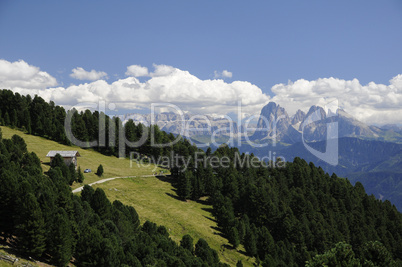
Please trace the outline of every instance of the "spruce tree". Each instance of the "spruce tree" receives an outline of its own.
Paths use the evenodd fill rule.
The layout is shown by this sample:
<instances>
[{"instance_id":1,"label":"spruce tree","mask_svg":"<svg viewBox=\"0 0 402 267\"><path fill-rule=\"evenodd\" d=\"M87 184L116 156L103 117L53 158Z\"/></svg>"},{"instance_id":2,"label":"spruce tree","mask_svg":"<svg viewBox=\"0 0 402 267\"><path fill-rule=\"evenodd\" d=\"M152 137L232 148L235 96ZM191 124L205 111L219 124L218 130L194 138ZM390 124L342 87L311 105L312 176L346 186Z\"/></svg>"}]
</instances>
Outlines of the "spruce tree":
<instances>
[{"instance_id":1,"label":"spruce tree","mask_svg":"<svg viewBox=\"0 0 402 267\"><path fill-rule=\"evenodd\" d=\"M194 251L193 239L190 235L186 234L186 236L185 234L180 242L180 246L186 249L192 253L193 255Z\"/></svg>"},{"instance_id":2,"label":"spruce tree","mask_svg":"<svg viewBox=\"0 0 402 267\"><path fill-rule=\"evenodd\" d=\"M182 171L179 175L179 179L178 192L179 197L185 200L191 197L191 191L192 190L191 186L191 182L193 178L193 173L187 170L183 173Z\"/></svg>"},{"instance_id":3,"label":"spruce tree","mask_svg":"<svg viewBox=\"0 0 402 267\"><path fill-rule=\"evenodd\" d=\"M102 164L100 164L97 169L96 175L98 175L100 177L103 175L104 171Z\"/></svg>"},{"instance_id":4,"label":"spruce tree","mask_svg":"<svg viewBox=\"0 0 402 267\"><path fill-rule=\"evenodd\" d=\"M45 231L45 224L40 207L35 197L32 193L30 193L21 195L16 201L17 202L16 215L16 234L18 238L18 241L22 249L29 254L35 257L40 257L44 251L46 242Z\"/></svg>"},{"instance_id":5,"label":"spruce tree","mask_svg":"<svg viewBox=\"0 0 402 267\"><path fill-rule=\"evenodd\" d=\"M59 154L57 153L53 159L52 159L51 163L51 167L55 168L58 167L63 167L61 166L65 165L63 157Z\"/></svg>"},{"instance_id":6,"label":"spruce tree","mask_svg":"<svg viewBox=\"0 0 402 267\"><path fill-rule=\"evenodd\" d=\"M237 228L233 227L232 227L229 232L228 239L230 243L230 245L231 243L234 249L235 249L239 246L240 242L239 236Z\"/></svg>"},{"instance_id":7,"label":"spruce tree","mask_svg":"<svg viewBox=\"0 0 402 267\"><path fill-rule=\"evenodd\" d=\"M81 170L80 165L78 168L77 174L77 178L76 178L78 183L83 183L83 182L85 178Z\"/></svg>"},{"instance_id":8,"label":"spruce tree","mask_svg":"<svg viewBox=\"0 0 402 267\"><path fill-rule=\"evenodd\" d=\"M7 126L9 126L11 122L10 121L10 117L8 111L6 111L4 118L4 124Z\"/></svg>"},{"instance_id":9,"label":"spruce tree","mask_svg":"<svg viewBox=\"0 0 402 267\"><path fill-rule=\"evenodd\" d=\"M248 255L252 256L256 256L257 254L257 242L255 234L252 230L250 230L254 228L251 228L246 234L244 242L244 246Z\"/></svg>"},{"instance_id":10,"label":"spruce tree","mask_svg":"<svg viewBox=\"0 0 402 267\"><path fill-rule=\"evenodd\" d=\"M72 162L69 166L69 172L70 176L69 185L72 185L77 179L77 173L75 169L75 166Z\"/></svg>"},{"instance_id":11,"label":"spruce tree","mask_svg":"<svg viewBox=\"0 0 402 267\"><path fill-rule=\"evenodd\" d=\"M52 228L48 236L48 242L49 251L52 256L52 261L58 266L64 266L68 263L72 256L73 237L72 232L72 227L69 219L67 213L63 209L59 209L59 211L54 218L52 224Z\"/></svg>"}]
</instances>

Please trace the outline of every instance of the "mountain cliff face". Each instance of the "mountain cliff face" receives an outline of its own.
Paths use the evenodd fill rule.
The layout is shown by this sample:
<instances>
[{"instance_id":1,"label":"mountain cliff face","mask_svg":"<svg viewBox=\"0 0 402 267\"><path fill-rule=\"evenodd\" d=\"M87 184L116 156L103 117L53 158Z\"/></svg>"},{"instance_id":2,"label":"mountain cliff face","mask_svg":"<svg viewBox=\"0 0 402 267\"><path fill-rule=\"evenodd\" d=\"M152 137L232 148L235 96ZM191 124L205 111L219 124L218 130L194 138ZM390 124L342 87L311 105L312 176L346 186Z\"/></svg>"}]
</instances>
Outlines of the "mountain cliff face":
<instances>
[{"instance_id":1,"label":"mountain cliff face","mask_svg":"<svg viewBox=\"0 0 402 267\"><path fill-rule=\"evenodd\" d=\"M290 119L285 109L273 102L271 102L263 108L260 115L257 125L257 129L255 133L254 133L252 137L254 140L259 139L259 140L268 139L275 139L279 140L283 139L285 134L287 133L288 129L291 124Z\"/></svg>"},{"instance_id":2,"label":"mountain cliff face","mask_svg":"<svg viewBox=\"0 0 402 267\"><path fill-rule=\"evenodd\" d=\"M276 139L277 142L292 144L303 141L312 142L322 141L327 139L327 131L328 127L335 127L330 125L337 122L338 132L337 137L353 137L375 139L383 137L392 131L389 135L400 136L395 130L384 130L377 127L369 126L359 121L352 116L341 109L326 112L322 107L316 106L312 106L306 114L299 109L294 116L289 117L286 110L273 102L270 102L262 109L256 131L252 137L255 140Z\"/></svg>"},{"instance_id":3,"label":"mountain cliff face","mask_svg":"<svg viewBox=\"0 0 402 267\"><path fill-rule=\"evenodd\" d=\"M327 130L329 126L334 127L336 122L338 128L337 137L355 137L365 139L373 139L383 141L402 142L402 130L397 126L392 125L381 128L373 126L369 126L359 121L352 116L341 109L326 112L322 107L316 106L311 106L307 113L299 110L293 116L289 116L286 110L282 107L274 102L270 102L265 106L262 109L254 132L247 132L248 137L252 140L260 143L269 142L278 142L286 144L293 144L304 141L309 142L314 142L327 140ZM182 116L175 113L165 113L155 114L154 120L152 120L151 114L128 114L121 117L123 122L127 121L131 119L136 123L143 123L144 125L157 124L161 130L171 133L183 135L187 137L202 136L210 137L213 135L216 137L224 137L242 135L246 135L244 125L239 125L234 121L227 117L220 117L205 115L195 115L187 113Z\"/></svg>"}]
</instances>

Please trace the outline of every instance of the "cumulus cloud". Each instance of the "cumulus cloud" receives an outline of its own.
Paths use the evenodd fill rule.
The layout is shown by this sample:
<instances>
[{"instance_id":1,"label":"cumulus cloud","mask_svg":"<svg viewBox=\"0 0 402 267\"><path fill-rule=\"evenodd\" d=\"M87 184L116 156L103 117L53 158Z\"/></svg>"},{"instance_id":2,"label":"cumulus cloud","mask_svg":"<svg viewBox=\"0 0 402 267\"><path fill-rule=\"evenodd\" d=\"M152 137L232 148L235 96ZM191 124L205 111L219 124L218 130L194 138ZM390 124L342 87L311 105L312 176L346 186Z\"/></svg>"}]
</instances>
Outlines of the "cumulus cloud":
<instances>
[{"instance_id":1,"label":"cumulus cloud","mask_svg":"<svg viewBox=\"0 0 402 267\"><path fill-rule=\"evenodd\" d=\"M337 99L340 107L353 116L358 119L369 124L373 123L377 124L392 123L402 123L402 117L399 115L402 111L402 75L398 75L391 79L389 85L379 84L371 82L366 85L362 85L357 79L349 80L345 80L334 78L324 78L311 81L302 79L286 84L278 84L272 87L271 91L275 94L273 100L286 108L290 114L294 113L299 109L306 111L313 105L323 105L333 99Z\"/></svg>"},{"instance_id":2,"label":"cumulus cloud","mask_svg":"<svg viewBox=\"0 0 402 267\"><path fill-rule=\"evenodd\" d=\"M1 59L0 60L0 88L14 88L37 89L44 89L48 87L57 85L56 79L46 72L40 71L40 68L30 65L22 60L11 62Z\"/></svg>"},{"instance_id":3,"label":"cumulus cloud","mask_svg":"<svg viewBox=\"0 0 402 267\"><path fill-rule=\"evenodd\" d=\"M108 102L115 103L118 107L127 109L146 108L150 108L151 103L170 103L176 105L185 111L201 114L227 114L231 112L237 112L238 101L242 101L242 114L249 113L258 114L263 106L269 101L270 97L262 92L257 86L245 81L235 81L231 83L227 83L222 80L202 80L186 71L166 65L161 65L153 64L154 71L150 72L144 67L137 65L132 65L127 68L127 73L130 77L119 79L111 83L101 80L63 87L38 88L35 90L24 88L11 88L15 91L25 94L38 94L46 100L53 100L55 103L67 106L73 106L78 103L89 102L95 103L100 100L105 100ZM150 78L142 83L135 76L139 77L147 74Z\"/></svg>"},{"instance_id":4,"label":"cumulus cloud","mask_svg":"<svg viewBox=\"0 0 402 267\"><path fill-rule=\"evenodd\" d=\"M165 65L163 65L153 64L154 70L153 72L149 72L147 67L145 67L138 65L132 65L127 67L126 76L139 77L158 77L171 75L175 70L175 68L171 66Z\"/></svg>"},{"instance_id":5,"label":"cumulus cloud","mask_svg":"<svg viewBox=\"0 0 402 267\"><path fill-rule=\"evenodd\" d=\"M10 62L0 59L0 88L8 88L23 94L39 95L48 101L52 100L61 105L71 106L86 102L95 103L100 100L104 100L110 103L115 103L118 108L132 109L143 108L150 108L151 103L170 103L178 106L184 110L198 114L216 114L223 115L237 111L238 100L242 103L241 115L250 114L259 114L263 106L270 101L274 101L287 109L289 115L293 115L298 109L306 111L313 105L324 105L332 99L337 99L340 107L353 116L362 121L371 124L402 123L402 74L396 76L391 79L388 85L371 82L363 86L357 79L345 80L334 78L324 78L310 81L302 79L284 84L277 84L270 88L275 97L268 96L258 87L246 81L235 81L228 83L221 79L203 80L186 71L166 65L154 65L154 71L150 72L145 68L138 65L132 65L127 68L126 78L109 83L105 80L101 80L58 88L56 79L47 73L42 71L38 67L32 66L23 61ZM136 77L146 76L150 77L145 81L139 81Z\"/></svg>"},{"instance_id":6,"label":"cumulus cloud","mask_svg":"<svg viewBox=\"0 0 402 267\"><path fill-rule=\"evenodd\" d=\"M215 70L214 73L214 78L232 78L233 75L232 72L225 70L224 70L221 72L219 72Z\"/></svg>"},{"instance_id":7,"label":"cumulus cloud","mask_svg":"<svg viewBox=\"0 0 402 267\"><path fill-rule=\"evenodd\" d=\"M143 67L139 65L132 65L127 67L126 76L138 77L142 77L149 76L148 69L147 67Z\"/></svg>"},{"instance_id":8,"label":"cumulus cloud","mask_svg":"<svg viewBox=\"0 0 402 267\"><path fill-rule=\"evenodd\" d=\"M167 76L170 75L175 72L176 68L175 68L171 66L165 65L161 65L153 64L154 69L155 68L154 72L150 73L150 76L153 77Z\"/></svg>"},{"instance_id":9,"label":"cumulus cloud","mask_svg":"<svg viewBox=\"0 0 402 267\"><path fill-rule=\"evenodd\" d=\"M80 80L85 80L94 81L99 80L103 78L107 78L107 73L102 71L97 71L92 69L91 71L87 71L81 67L77 67L77 68L72 69L72 73L70 75L72 78Z\"/></svg>"}]
</instances>

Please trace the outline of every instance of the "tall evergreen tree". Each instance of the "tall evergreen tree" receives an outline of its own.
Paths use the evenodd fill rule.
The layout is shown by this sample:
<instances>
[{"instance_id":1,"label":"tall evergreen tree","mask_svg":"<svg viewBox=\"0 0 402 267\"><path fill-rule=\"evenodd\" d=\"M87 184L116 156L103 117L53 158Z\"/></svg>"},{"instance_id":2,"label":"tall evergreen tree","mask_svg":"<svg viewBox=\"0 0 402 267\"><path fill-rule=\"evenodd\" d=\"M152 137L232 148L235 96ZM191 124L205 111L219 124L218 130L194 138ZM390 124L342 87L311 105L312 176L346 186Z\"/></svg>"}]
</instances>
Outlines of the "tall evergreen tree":
<instances>
[{"instance_id":1,"label":"tall evergreen tree","mask_svg":"<svg viewBox=\"0 0 402 267\"><path fill-rule=\"evenodd\" d=\"M76 178L78 183L83 183L83 182L85 178L81 170L80 165L78 168L77 174L77 178Z\"/></svg>"},{"instance_id":2,"label":"tall evergreen tree","mask_svg":"<svg viewBox=\"0 0 402 267\"><path fill-rule=\"evenodd\" d=\"M40 207L35 197L32 193L29 193L22 195L16 201L16 216L15 220L16 228L16 234L18 238L18 242L23 250L27 253L35 257L40 257L45 250L46 241L45 232L45 224Z\"/></svg>"},{"instance_id":3,"label":"tall evergreen tree","mask_svg":"<svg viewBox=\"0 0 402 267\"><path fill-rule=\"evenodd\" d=\"M188 171L188 170L183 173L182 171L179 175L179 185L178 190L177 192L179 197L180 197L184 200L190 198L191 194L191 190L192 190L191 186L191 182L194 177L192 173L192 172Z\"/></svg>"},{"instance_id":4,"label":"tall evergreen tree","mask_svg":"<svg viewBox=\"0 0 402 267\"><path fill-rule=\"evenodd\" d=\"M59 209L59 212L54 216L51 229L48 236L47 242L49 251L52 256L52 261L58 266L65 266L70 260L72 256L73 242L72 227L69 219L67 213L63 209Z\"/></svg>"},{"instance_id":5,"label":"tall evergreen tree","mask_svg":"<svg viewBox=\"0 0 402 267\"><path fill-rule=\"evenodd\" d=\"M194 249L193 238L189 235L187 234L183 236L181 241L180 242L180 246L186 249L192 253L192 254L194 253Z\"/></svg>"},{"instance_id":6,"label":"tall evergreen tree","mask_svg":"<svg viewBox=\"0 0 402 267\"><path fill-rule=\"evenodd\" d=\"M232 227L229 232L228 239L230 243L233 247L235 249L239 246L240 242L238 231L236 227Z\"/></svg>"}]
</instances>

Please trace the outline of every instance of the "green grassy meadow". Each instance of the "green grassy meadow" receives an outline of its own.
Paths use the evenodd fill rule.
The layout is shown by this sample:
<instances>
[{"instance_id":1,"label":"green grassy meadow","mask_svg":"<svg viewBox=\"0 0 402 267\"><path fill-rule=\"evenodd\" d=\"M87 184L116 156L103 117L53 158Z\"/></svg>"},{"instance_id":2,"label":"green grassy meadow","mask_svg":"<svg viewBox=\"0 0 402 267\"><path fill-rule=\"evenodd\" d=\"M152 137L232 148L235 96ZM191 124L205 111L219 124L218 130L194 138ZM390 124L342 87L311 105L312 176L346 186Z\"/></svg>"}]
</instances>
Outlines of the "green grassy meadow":
<instances>
[{"instance_id":1,"label":"green grassy meadow","mask_svg":"<svg viewBox=\"0 0 402 267\"><path fill-rule=\"evenodd\" d=\"M227 239L221 236L211 212L212 207L204 201L183 201L178 199L170 178L164 177L141 177L117 179L100 184L93 185L94 188L101 187L111 201L118 200L125 204L133 206L139 215L142 223L149 220L167 228L173 240L179 242L184 234L190 234L196 242L201 237L205 239L213 249L217 250L221 261L234 266L239 259L243 261L244 266L252 266L254 260L244 255L244 250L241 246L236 250L232 249L228 243ZM159 173L162 169L153 165L147 166L140 166L133 162L130 167L130 159L120 159L113 156L106 156L92 150L71 146L66 146L37 136L29 135L17 130L1 126L3 138L10 138L15 134L20 135L27 144L28 150L36 153L42 162L42 167L45 172L50 168L49 164L50 160L46 156L49 150L78 150L81 156L77 161L82 170L88 168L92 169L92 173L84 173L85 179L84 184L88 184L104 178L149 175L155 172ZM104 168L104 176L100 178L94 174L100 163ZM79 183L72 185L73 189L84 185Z\"/></svg>"},{"instance_id":2,"label":"green grassy meadow","mask_svg":"<svg viewBox=\"0 0 402 267\"><path fill-rule=\"evenodd\" d=\"M44 171L48 171L50 167L50 159L46 157L47 153L51 150L78 150L81 156L78 159L78 164L83 172L86 169L91 169L92 173L84 173L85 180L83 184L88 184L104 178L118 177L133 176L150 175L155 172L159 172L164 169L159 168L154 165L138 164L134 161L132 162L128 159L120 159L113 156L106 156L94 151L90 149L84 149L74 146L68 146L36 136L26 134L20 131L1 126L1 129L3 134L3 138L10 138L15 134L21 136L27 144L28 151L32 151L35 152L42 162L42 168ZM94 174L101 163L104 168L104 173L101 178ZM74 189L83 185L82 184L75 183L72 187Z\"/></svg>"}]
</instances>

